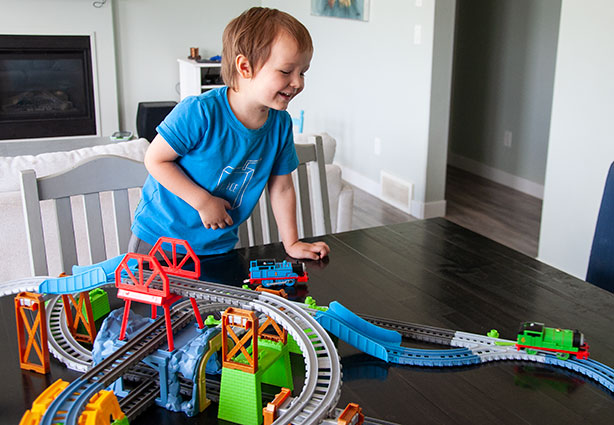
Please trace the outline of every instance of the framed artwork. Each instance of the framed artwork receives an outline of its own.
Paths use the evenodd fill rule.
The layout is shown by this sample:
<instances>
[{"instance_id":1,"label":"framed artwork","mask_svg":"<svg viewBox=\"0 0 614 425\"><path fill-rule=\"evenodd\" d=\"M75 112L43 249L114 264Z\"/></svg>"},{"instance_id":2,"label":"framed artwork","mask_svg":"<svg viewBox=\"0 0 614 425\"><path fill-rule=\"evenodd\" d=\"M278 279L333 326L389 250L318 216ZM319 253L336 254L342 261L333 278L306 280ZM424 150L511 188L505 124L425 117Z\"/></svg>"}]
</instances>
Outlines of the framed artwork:
<instances>
[{"instance_id":1,"label":"framed artwork","mask_svg":"<svg viewBox=\"0 0 614 425\"><path fill-rule=\"evenodd\" d=\"M363 21L367 21L369 17L368 15L369 7L369 0L311 0L311 14L317 16L324 16L342 18Z\"/></svg>"}]
</instances>

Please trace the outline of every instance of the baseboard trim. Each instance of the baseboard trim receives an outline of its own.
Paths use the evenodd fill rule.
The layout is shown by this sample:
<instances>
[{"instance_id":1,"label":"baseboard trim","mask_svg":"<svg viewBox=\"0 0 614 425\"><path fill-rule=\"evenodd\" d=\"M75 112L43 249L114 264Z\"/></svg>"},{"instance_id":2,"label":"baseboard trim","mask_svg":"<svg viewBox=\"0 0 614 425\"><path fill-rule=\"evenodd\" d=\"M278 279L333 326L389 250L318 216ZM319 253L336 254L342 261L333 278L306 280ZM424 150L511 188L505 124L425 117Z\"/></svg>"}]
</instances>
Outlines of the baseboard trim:
<instances>
[{"instance_id":1,"label":"baseboard trim","mask_svg":"<svg viewBox=\"0 0 614 425\"><path fill-rule=\"evenodd\" d=\"M423 202L412 200L410 207L395 204L389 200L382 198L380 184L358 173L351 169L336 163L342 170L343 180L376 197L382 201L398 209L419 219L445 216L446 204L446 200L425 203Z\"/></svg>"},{"instance_id":2,"label":"baseboard trim","mask_svg":"<svg viewBox=\"0 0 614 425\"><path fill-rule=\"evenodd\" d=\"M498 169L489 166L469 158L456 154L448 153L448 164L455 167L487 179L511 188L529 195L543 200L544 194L544 186L526 179L514 175Z\"/></svg>"},{"instance_id":3,"label":"baseboard trim","mask_svg":"<svg viewBox=\"0 0 614 425\"><path fill-rule=\"evenodd\" d=\"M411 215L421 219L425 219L437 217L444 217L446 213L446 200L438 201L424 203L417 201L412 201L411 206Z\"/></svg>"}]
</instances>

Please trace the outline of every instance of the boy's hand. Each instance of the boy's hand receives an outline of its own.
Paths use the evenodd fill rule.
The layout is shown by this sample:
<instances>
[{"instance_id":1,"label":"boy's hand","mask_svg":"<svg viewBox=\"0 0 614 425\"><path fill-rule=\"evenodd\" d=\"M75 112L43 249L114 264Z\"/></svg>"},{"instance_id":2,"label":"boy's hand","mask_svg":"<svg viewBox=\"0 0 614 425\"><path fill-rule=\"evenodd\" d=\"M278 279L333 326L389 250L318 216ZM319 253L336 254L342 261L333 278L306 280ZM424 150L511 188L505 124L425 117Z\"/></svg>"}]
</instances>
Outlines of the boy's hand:
<instances>
[{"instance_id":1,"label":"boy's hand","mask_svg":"<svg viewBox=\"0 0 614 425\"><path fill-rule=\"evenodd\" d=\"M322 259L328 255L330 251L330 249L326 243L318 241L319 242L309 243L297 241L290 246L285 248L288 255L294 258L299 259L308 259L317 260Z\"/></svg>"},{"instance_id":2,"label":"boy's hand","mask_svg":"<svg viewBox=\"0 0 614 425\"><path fill-rule=\"evenodd\" d=\"M214 230L218 229L222 229L233 224L233 220L225 210L232 208L229 202L221 198L213 196L210 197L198 211L202 222L205 228Z\"/></svg>"}]
</instances>

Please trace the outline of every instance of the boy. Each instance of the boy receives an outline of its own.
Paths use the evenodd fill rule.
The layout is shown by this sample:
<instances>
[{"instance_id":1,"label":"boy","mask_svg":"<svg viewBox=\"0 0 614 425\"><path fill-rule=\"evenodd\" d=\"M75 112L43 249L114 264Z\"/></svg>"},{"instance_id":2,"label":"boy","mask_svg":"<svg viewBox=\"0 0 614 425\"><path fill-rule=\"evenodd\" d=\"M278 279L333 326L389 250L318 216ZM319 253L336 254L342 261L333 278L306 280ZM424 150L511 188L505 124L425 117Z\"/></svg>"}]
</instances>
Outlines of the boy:
<instances>
[{"instance_id":1,"label":"boy","mask_svg":"<svg viewBox=\"0 0 614 425\"><path fill-rule=\"evenodd\" d=\"M307 243L299 241L297 232L295 194L290 174L298 165L293 139L291 118L286 111L288 104L304 87L304 74L309 66L313 49L310 36L306 28L293 17L277 10L256 7L248 10L229 23L223 35L222 77L227 86L182 101L157 128L158 132L145 156L145 164L150 174L143 188L141 201L136 211L129 251L144 252L161 236L168 236L187 240L198 255L218 254L230 251L237 244L237 227L249 217L268 181L272 207L286 253L294 258L319 259L329 254L329 247L323 242Z\"/></svg>"}]
</instances>

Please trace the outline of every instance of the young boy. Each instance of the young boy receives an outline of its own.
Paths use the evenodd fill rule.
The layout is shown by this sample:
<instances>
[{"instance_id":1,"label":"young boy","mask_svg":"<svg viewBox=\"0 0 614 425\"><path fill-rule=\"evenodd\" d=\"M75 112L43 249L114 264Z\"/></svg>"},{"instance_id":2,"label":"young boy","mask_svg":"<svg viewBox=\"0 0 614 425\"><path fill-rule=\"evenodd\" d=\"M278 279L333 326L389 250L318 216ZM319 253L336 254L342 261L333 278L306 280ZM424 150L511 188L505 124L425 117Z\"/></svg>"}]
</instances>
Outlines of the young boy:
<instances>
[{"instance_id":1,"label":"young boy","mask_svg":"<svg viewBox=\"0 0 614 425\"><path fill-rule=\"evenodd\" d=\"M178 105L157 128L158 133L145 155L145 164L150 174L143 188L141 201L136 211L129 251L147 252L160 236L168 236L187 240L198 255L218 254L230 251L237 244L237 227L249 217L267 183L272 207L286 253L294 258L319 259L329 254L329 247L323 242L307 243L299 241L297 232L295 194L290 174L298 165L293 139L291 118L286 111L288 104L304 87L304 74L309 67L313 49L310 36L306 28L292 16L277 10L256 7L246 11L228 24L223 35L222 75L227 87L209 91L199 96L187 98Z\"/></svg>"}]
</instances>

